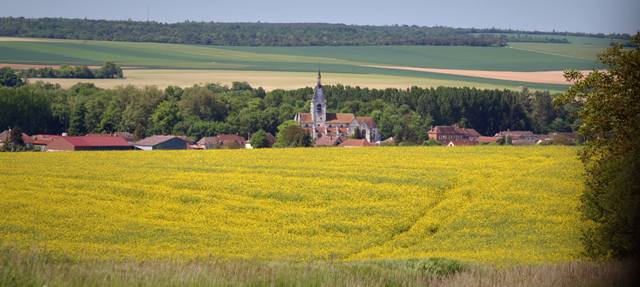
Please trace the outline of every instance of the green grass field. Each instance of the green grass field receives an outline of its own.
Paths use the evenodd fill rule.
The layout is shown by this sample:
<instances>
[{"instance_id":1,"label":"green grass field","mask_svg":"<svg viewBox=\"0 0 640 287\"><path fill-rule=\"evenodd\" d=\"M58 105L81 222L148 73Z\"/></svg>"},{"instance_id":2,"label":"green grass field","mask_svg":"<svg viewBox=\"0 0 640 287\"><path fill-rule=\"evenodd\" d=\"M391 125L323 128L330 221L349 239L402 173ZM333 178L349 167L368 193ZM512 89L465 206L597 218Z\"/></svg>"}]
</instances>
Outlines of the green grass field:
<instances>
[{"instance_id":1,"label":"green grass field","mask_svg":"<svg viewBox=\"0 0 640 287\"><path fill-rule=\"evenodd\" d=\"M538 71L561 70L570 68L581 69L603 68L596 62L595 53L605 47L602 43L590 44L585 41L569 44L551 44L515 43L506 48L492 47L390 46L356 47L220 47L189 45L71 40L9 41L0 39L0 63L49 64L99 65L106 61L113 61L125 66L145 68L202 69L245 71L310 72L319 68L327 72L351 74L370 74L430 79L441 82L450 81L452 86L460 86L454 82L470 82L519 90L523 85L533 89L561 91L566 89L566 85L540 84L435 73L395 70L369 67L365 65L413 66L418 67L475 70L520 71Z\"/></svg>"}]
</instances>

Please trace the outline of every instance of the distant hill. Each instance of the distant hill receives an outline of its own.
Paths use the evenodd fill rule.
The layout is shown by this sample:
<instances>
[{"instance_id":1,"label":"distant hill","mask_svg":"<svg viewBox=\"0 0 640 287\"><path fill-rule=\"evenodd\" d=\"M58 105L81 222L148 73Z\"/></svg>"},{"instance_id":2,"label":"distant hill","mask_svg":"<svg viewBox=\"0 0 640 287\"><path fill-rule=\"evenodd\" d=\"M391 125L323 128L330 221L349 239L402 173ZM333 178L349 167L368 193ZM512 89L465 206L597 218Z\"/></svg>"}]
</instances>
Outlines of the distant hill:
<instances>
[{"instance_id":1,"label":"distant hill","mask_svg":"<svg viewBox=\"0 0 640 287\"><path fill-rule=\"evenodd\" d=\"M552 42L563 43L567 40L548 37L520 37L516 38L499 33L521 34L526 33L542 33L492 29L470 29L443 27L401 26L371 26L317 23L231 23L197 22L166 23L134 21L122 21L52 18L29 19L25 18L5 17L0 19L0 36L120 41L195 44L229 46L355 46L378 45L424 45L447 46L505 46L508 41L518 40L532 42ZM628 35L600 35L591 36L623 38ZM566 33L544 33L554 35L569 35Z\"/></svg>"}]
</instances>

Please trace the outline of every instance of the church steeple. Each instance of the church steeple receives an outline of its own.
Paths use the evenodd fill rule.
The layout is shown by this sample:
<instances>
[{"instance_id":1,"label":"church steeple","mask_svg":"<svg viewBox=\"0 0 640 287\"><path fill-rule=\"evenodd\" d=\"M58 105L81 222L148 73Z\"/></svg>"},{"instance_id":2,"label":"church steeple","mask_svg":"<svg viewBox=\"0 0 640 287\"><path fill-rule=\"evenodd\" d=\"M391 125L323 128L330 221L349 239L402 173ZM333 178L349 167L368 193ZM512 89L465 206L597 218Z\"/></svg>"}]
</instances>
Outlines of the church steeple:
<instances>
[{"instance_id":1,"label":"church steeple","mask_svg":"<svg viewBox=\"0 0 640 287\"><path fill-rule=\"evenodd\" d=\"M317 84L314 90L314 94L313 94L310 108L310 112L312 116L312 121L317 124L320 123L324 124L326 117L326 100L324 96L323 89L321 82L321 73L318 69Z\"/></svg>"}]
</instances>

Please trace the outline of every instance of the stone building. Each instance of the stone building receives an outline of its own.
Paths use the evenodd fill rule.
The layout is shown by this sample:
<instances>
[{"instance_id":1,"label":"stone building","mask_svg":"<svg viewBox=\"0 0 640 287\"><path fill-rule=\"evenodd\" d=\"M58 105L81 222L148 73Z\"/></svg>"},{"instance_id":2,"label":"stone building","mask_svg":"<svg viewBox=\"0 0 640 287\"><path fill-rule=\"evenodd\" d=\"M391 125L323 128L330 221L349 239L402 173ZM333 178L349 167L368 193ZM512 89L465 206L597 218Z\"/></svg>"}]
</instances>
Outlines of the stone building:
<instances>
[{"instance_id":1,"label":"stone building","mask_svg":"<svg viewBox=\"0 0 640 287\"><path fill-rule=\"evenodd\" d=\"M356 116L351 113L327 113L327 102L323 92L323 88L321 82L321 74L318 72L317 84L315 88L312 97L309 113L297 113L294 120L302 127L309 131L312 137L316 140L325 136L336 137L350 137L356 133L360 133L360 137L370 142L376 142L380 140L380 135L376 124L371 117L361 116Z\"/></svg>"}]
</instances>

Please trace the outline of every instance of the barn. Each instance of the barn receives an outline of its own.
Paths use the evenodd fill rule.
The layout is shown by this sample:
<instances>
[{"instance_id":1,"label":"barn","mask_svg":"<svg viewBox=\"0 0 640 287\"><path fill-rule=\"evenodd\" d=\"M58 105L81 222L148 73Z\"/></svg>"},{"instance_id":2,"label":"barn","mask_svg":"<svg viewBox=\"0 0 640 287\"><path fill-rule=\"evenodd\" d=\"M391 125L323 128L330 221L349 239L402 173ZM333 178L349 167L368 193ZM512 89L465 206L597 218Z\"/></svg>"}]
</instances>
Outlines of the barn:
<instances>
[{"instance_id":1,"label":"barn","mask_svg":"<svg viewBox=\"0 0 640 287\"><path fill-rule=\"evenodd\" d=\"M134 144L135 148L142 150L182 150L187 149L188 145L190 142L187 138L179 136L165 135L155 135L143 139L139 141Z\"/></svg>"},{"instance_id":2,"label":"barn","mask_svg":"<svg viewBox=\"0 0 640 287\"><path fill-rule=\"evenodd\" d=\"M111 150L130 150L134 148L124 139L122 137L106 135L107 136L62 136L54 138L47 146L47 151L88 151Z\"/></svg>"}]
</instances>

